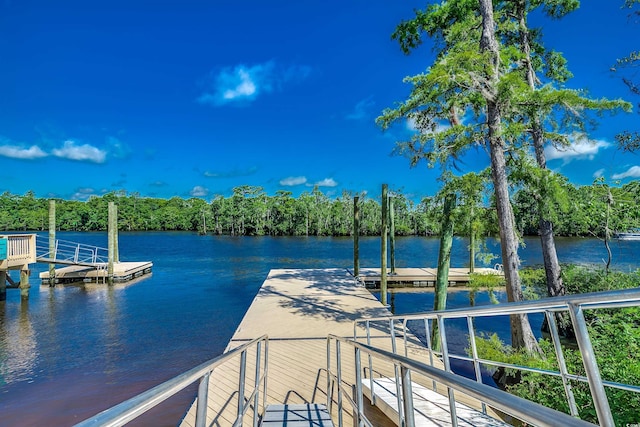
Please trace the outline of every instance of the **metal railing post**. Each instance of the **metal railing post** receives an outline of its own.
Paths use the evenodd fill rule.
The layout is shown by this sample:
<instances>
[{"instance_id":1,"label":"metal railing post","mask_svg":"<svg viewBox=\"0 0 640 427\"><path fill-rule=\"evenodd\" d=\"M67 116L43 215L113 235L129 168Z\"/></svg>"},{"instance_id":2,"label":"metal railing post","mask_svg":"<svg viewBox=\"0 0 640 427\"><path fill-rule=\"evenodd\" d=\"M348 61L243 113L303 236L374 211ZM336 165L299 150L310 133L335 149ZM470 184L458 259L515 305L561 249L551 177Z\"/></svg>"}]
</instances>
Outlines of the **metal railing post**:
<instances>
[{"instance_id":1,"label":"metal railing post","mask_svg":"<svg viewBox=\"0 0 640 427\"><path fill-rule=\"evenodd\" d=\"M265 342L264 353L264 373L263 392L262 397L263 395L263 404L262 406L264 410L266 408L267 390L268 373L269 367L268 361L269 353L269 341L268 337L263 341Z\"/></svg>"},{"instance_id":2,"label":"metal railing post","mask_svg":"<svg viewBox=\"0 0 640 427\"><path fill-rule=\"evenodd\" d=\"M372 390L371 395L371 401L372 405L376 405L376 395L373 391L374 389L373 372L372 359L371 354L368 354L369 377L370 383L370 390ZM366 327L367 345L371 345L370 323L368 319L366 322Z\"/></svg>"},{"instance_id":3,"label":"metal railing post","mask_svg":"<svg viewBox=\"0 0 640 427\"><path fill-rule=\"evenodd\" d=\"M469 334L469 339L472 352L473 362L476 379L478 383L483 383L480 365L478 358L477 348L475 340L475 335L473 323L471 316L467 316L467 322ZM482 402L482 410L483 414L487 413L486 409L486 405Z\"/></svg>"},{"instance_id":4,"label":"metal railing post","mask_svg":"<svg viewBox=\"0 0 640 427\"><path fill-rule=\"evenodd\" d=\"M402 427L404 419L403 407L401 395L401 389L402 387L400 383L400 370L397 364L394 364L394 372L396 392L397 403L398 407L398 411L399 425ZM397 355L397 348L395 332L395 326L393 318L389 322L390 331L392 347L392 353Z\"/></svg>"},{"instance_id":5,"label":"metal railing post","mask_svg":"<svg viewBox=\"0 0 640 427\"><path fill-rule=\"evenodd\" d=\"M338 423L340 427L343 426L343 419L342 412L343 408L342 395L342 383L341 360L341 348L340 341L336 339L336 359L337 381L337 390L338 396L337 400L338 410Z\"/></svg>"},{"instance_id":6,"label":"metal railing post","mask_svg":"<svg viewBox=\"0 0 640 427\"><path fill-rule=\"evenodd\" d=\"M198 389L197 404L195 426L198 427L206 427L206 419L208 403L208 387L210 375L210 372L201 378Z\"/></svg>"},{"instance_id":7,"label":"metal railing post","mask_svg":"<svg viewBox=\"0 0 640 427\"><path fill-rule=\"evenodd\" d=\"M586 323L583 313L581 305L569 302L568 305L570 314L576 334L576 339L581 352L588 382L598 419L600 425L605 427L614 426L615 424L613 420L608 400L605 391L591 342L590 341Z\"/></svg>"},{"instance_id":8,"label":"metal railing post","mask_svg":"<svg viewBox=\"0 0 640 427\"><path fill-rule=\"evenodd\" d=\"M451 373L450 361L449 361L447 341L446 336L443 317L439 314L437 318L441 344L442 356L446 371ZM448 393L451 419L453 427L457 427L457 423L456 404L455 400L454 391L451 387L448 387Z\"/></svg>"},{"instance_id":9,"label":"metal railing post","mask_svg":"<svg viewBox=\"0 0 640 427\"><path fill-rule=\"evenodd\" d=\"M429 357L430 366L434 365L433 355L433 351L431 339L431 332L429 326L429 319L425 317L424 321L425 327L425 334L426 338ZM435 380L433 380L433 390L437 392L437 384Z\"/></svg>"},{"instance_id":10,"label":"metal railing post","mask_svg":"<svg viewBox=\"0 0 640 427\"><path fill-rule=\"evenodd\" d=\"M362 382L361 361L361 357L360 350L357 346L354 353L355 355L355 376L356 380L355 389L355 398L357 410L356 411L356 422L358 427L363 427L364 423L362 417L364 411L363 404L363 391Z\"/></svg>"},{"instance_id":11,"label":"metal railing post","mask_svg":"<svg viewBox=\"0 0 640 427\"><path fill-rule=\"evenodd\" d=\"M327 370L327 388L326 392L327 398L327 404L328 412L331 413L332 409L333 394L331 384L332 380L331 369L331 338L329 335L327 338L327 348L326 352Z\"/></svg>"},{"instance_id":12,"label":"metal railing post","mask_svg":"<svg viewBox=\"0 0 640 427\"><path fill-rule=\"evenodd\" d=\"M253 418L253 427L258 427L258 416L259 394L260 378L261 346L261 342L258 342L256 349L256 359L255 378L254 382L255 390L254 400L253 405L254 405Z\"/></svg>"},{"instance_id":13,"label":"metal railing post","mask_svg":"<svg viewBox=\"0 0 640 427\"><path fill-rule=\"evenodd\" d=\"M558 332L557 325L555 318L555 314L549 311L545 311L545 315L547 319L554 347L559 369L571 415L575 417L579 416L577 407L570 383L567 377L568 373Z\"/></svg>"},{"instance_id":14,"label":"metal railing post","mask_svg":"<svg viewBox=\"0 0 640 427\"><path fill-rule=\"evenodd\" d=\"M413 404L413 397L411 379L410 370L402 365L401 371L403 398L404 426L411 427L415 425L414 413Z\"/></svg>"},{"instance_id":15,"label":"metal railing post","mask_svg":"<svg viewBox=\"0 0 640 427\"><path fill-rule=\"evenodd\" d=\"M239 379L237 412L236 423L233 425L242 425L243 415L244 411L245 397L245 387L246 365L246 349L241 354Z\"/></svg>"},{"instance_id":16,"label":"metal railing post","mask_svg":"<svg viewBox=\"0 0 640 427\"><path fill-rule=\"evenodd\" d=\"M407 335L408 337L407 330L407 319L404 319L403 322L403 330L404 340L403 340L405 352L404 353L405 357L409 356L408 355L408 340Z\"/></svg>"}]
</instances>

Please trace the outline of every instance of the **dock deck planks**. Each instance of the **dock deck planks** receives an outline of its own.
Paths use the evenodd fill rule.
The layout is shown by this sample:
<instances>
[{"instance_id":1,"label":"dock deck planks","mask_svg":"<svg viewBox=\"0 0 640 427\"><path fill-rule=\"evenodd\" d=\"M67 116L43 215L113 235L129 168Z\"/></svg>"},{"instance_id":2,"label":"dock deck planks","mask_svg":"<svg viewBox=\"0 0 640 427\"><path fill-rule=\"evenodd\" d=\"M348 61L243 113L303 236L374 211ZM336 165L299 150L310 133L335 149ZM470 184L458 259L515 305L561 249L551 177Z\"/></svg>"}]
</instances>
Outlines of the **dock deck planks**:
<instances>
[{"instance_id":1,"label":"dock deck planks","mask_svg":"<svg viewBox=\"0 0 640 427\"><path fill-rule=\"evenodd\" d=\"M395 274L387 273L387 282L389 287L434 287L437 275L437 268L431 268L413 267L411 268L395 268ZM369 288L379 289L381 280L380 273L380 268L361 268L359 271L359 279ZM449 269L448 281L450 286L463 286L468 285L470 278L469 268L464 268L453 267ZM504 276L502 271L492 268L475 268L474 272L478 274L488 274Z\"/></svg>"},{"instance_id":2,"label":"dock deck planks","mask_svg":"<svg viewBox=\"0 0 640 427\"><path fill-rule=\"evenodd\" d=\"M101 263L94 265L70 265L66 267L56 268L55 276L57 281L63 282L70 282L88 280L88 281L97 282L105 281L107 277L107 263ZM154 263L146 261L147 262L120 262L114 263L114 280L117 282L129 281L151 272ZM39 274L40 280L44 283L48 283L50 276L48 271L44 271Z\"/></svg>"},{"instance_id":3,"label":"dock deck planks","mask_svg":"<svg viewBox=\"0 0 640 427\"><path fill-rule=\"evenodd\" d=\"M326 338L328 334L353 338L353 321L360 318L387 316L391 314L365 287L357 283L349 272L343 269L280 269L271 271L227 346L228 351L254 338L267 334L269 338L267 404L287 404L326 403ZM210 378L208 400L208 426L229 426L233 424L238 403L237 395L239 364L238 360L232 360L215 370ZM343 382L354 384L352 349L348 348L343 351ZM390 349L391 341L388 333L379 330L372 339L372 345ZM253 384L255 372L255 350L247 353L247 384ZM377 361L374 365L374 370L382 375L393 376L393 366ZM182 422L183 427L194 427L196 406L194 402ZM418 343L409 347L410 356L422 356L427 361L426 350ZM245 418L244 425L251 425L251 416ZM357 331L359 337L365 337L365 330ZM334 404L332 415L336 421L337 412ZM345 420L345 425L351 425L352 420ZM332 366L335 366L335 356L332 356ZM344 406L349 405L345 397Z\"/></svg>"}]
</instances>

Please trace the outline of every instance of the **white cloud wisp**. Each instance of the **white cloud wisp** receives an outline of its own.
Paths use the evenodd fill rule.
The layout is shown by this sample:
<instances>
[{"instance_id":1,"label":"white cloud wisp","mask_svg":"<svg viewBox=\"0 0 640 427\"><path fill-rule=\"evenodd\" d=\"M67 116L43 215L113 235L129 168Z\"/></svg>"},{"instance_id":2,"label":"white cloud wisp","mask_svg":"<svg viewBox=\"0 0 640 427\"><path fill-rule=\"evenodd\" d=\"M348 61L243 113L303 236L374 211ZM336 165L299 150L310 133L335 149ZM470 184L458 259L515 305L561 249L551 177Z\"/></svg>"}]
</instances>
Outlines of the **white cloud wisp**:
<instances>
[{"instance_id":1,"label":"white cloud wisp","mask_svg":"<svg viewBox=\"0 0 640 427\"><path fill-rule=\"evenodd\" d=\"M559 147L549 146L545 148L545 155L548 160L562 159L564 164L567 164L574 160L593 160L600 150L605 149L611 146L609 142L602 140L588 140L587 138L581 137L573 142L570 146L564 147Z\"/></svg>"},{"instance_id":2,"label":"white cloud wisp","mask_svg":"<svg viewBox=\"0 0 640 427\"><path fill-rule=\"evenodd\" d=\"M288 67L281 67L272 60L265 63L248 66L241 64L234 67L226 67L211 75L209 86L197 99L199 103L208 105L219 106L231 103L238 104L248 104L264 93L269 93L281 90L285 84L296 82L307 78L310 73L310 67L293 65Z\"/></svg>"},{"instance_id":3,"label":"white cloud wisp","mask_svg":"<svg viewBox=\"0 0 640 427\"><path fill-rule=\"evenodd\" d=\"M88 144L78 145L72 140L66 140L62 147L57 149L52 150L51 154L57 157L77 161L89 161L95 163L104 163L106 160L106 151L97 148Z\"/></svg>"},{"instance_id":4,"label":"white cloud wisp","mask_svg":"<svg viewBox=\"0 0 640 427\"><path fill-rule=\"evenodd\" d=\"M640 166L631 166L627 171L617 174L612 175L612 179L619 180L617 179L634 178L640 178Z\"/></svg>"},{"instance_id":5,"label":"white cloud wisp","mask_svg":"<svg viewBox=\"0 0 640 427\"><path fill-rule=\"evenodd\" d=\"M299 176L297 177L288 177L283 179L279 181L279 184L283 186L295 186L302 185L307 183L307 178L303 176Z\"/></svg>"},{"instance_id":6,"label":"white cloud wisp","mask_svg":"<svg viewBox=\"0 0 640 427\"><path fill-rule=\"evenodd\" d=\"M0 148L0 156L18 159L29 160L43 158L49 155L36 145L32 145L31 147L27 148L22 147L13 145L2 145Z\"/></svg>"}]
</instances>

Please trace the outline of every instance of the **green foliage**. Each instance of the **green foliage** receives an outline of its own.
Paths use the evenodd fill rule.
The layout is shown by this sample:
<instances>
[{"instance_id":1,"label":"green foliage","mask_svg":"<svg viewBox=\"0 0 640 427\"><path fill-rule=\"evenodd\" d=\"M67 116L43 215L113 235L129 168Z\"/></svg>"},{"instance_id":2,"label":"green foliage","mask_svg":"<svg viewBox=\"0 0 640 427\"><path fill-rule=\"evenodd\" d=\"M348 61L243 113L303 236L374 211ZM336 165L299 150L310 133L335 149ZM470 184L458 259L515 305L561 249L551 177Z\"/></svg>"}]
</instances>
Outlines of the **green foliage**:
<instances>
[{"instance_id":1,"label":"green foliage","mask_svg":"<svg viewBox=\"0 0 640 427\"><path fill-rule=\"evenodd\" d=\"M603 380L629 384L640 385L640 307L618 309L585 310L585 315L591 340ZM569 414L569 409L561 378L513 369L506 369L506 375L518 379L507 386L508 392ZM552 341L545 339L539 342L544 355L540 357L515 350L500 341L496 335L477 337L476 344L480 358L556 372L558 368ZM563 280L569 293L584 293L637 287L640 282L640 270L632 273L612 273L573 265L563 267ZM637 422L637 415L640 411L640 394L607 387L606 391L616 426ZM597 418L588 384L580 381L570 381L580 418L597 424ZM574 343L564 343L563 352L569 373L582 376L586 375L579 351ZM522 282L534 288L540 288L542 295L546 293L543 269L528 269L521 271Z\"/></svg>"},{"instance_id":2,"label":"green foliage","mask_svg":"<svg viewBox=\"0 0 640 427\"><path fill-rule=\"evenodd\" d=\"M549 206L554 222L554 233L559 236L593 236L604 237L607 207L607 187L598 182L588 186L575 187L560 176L545 171L540 174L548 173L555 180L548 187L555 201ZM640 182L631 182L620 187L612 186L608 188L611 192L613 202L610 206L609 229L613 231L623 231L640 227L640 212L637 208L640 203ZM513 195L515 217L518 228L523 235L536 235L538 228L538 211L539 207L536 202L539 193L535 186L522 185ZM525 178L518 177L523 182Z\"/></svg>"},{"instance_id":3,"label":"green foliage","mask_svg":"<svg viewBox=\"0 0 640 427\"><path fill-rule=\"evenodd\" d=\"M84 201L56 199L57 229L65 231L88 231L107 230L107 203L112 200L118 205L119 227L123 231L169 230L204 231L204 224L210 233L244 235L347 235L351 233L353 205L351 194L346 193L332 200L316 188L295 198L287 191L277 192L275 196L267 196L261 187L242 186L235 188L233 196L225 197L219 195L208 201L196 198L184 199L177 197L166 199L143 197L136 193L113 192ZM575 187L558 175L552 175L561 189L563 200L554 204L556 211L554 228L557 236L584 236L603 235L603 212L606 207L602 185ZM495 210L487 201L485 185L486 172L452 178L446 189L456 192L460 201L456 214L456 235L468 236L472 229L477 237L497 235ZM417 204L398 190L393 190L397 235L438 235L441 221L443 189L437 195L425 197ZM0 231L35 231L48 229L48 199L36 197L32 191L20 196L6 192L0 195ZM635 181L620 187L610 187L613 199L611 208L610 227L615 231L640 228L640 182ZM536 235L538 230L537 205L535 201L535 190L523 185L512 196L517 227L523 235ZM364 236L379 235L381 208L378 200L360 195L361 225L360 233ZM482 248L483 240L479 237L476 241L476 259L488 264L494 255Z\"/></svg>"},{"instance_id":4,"label":"green foliage","mask_svg":"<svg viewBox=\"0 0 640 427\"><path fill-rule=\"evenodd\" d=\"M477 291L483 289L489 290L493 290L498 287L504 286L505 282L504 277L500 275L487 273L488 274L477 273L473 273L469 275L469 285L472 290Z\"/></svg>"}]
</instances>

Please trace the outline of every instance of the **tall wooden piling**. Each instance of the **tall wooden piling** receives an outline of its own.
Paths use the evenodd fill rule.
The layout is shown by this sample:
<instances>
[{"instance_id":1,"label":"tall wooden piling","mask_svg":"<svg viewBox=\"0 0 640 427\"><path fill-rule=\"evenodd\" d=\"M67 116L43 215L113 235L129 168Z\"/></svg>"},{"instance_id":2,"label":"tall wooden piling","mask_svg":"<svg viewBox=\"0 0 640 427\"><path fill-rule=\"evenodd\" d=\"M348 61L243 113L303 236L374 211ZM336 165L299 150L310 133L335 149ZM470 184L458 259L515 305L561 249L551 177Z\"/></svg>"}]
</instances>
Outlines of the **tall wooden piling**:
<instances>
[{"instance_id":1,"label":"tall wooden piling","mask_svg":"<svg viewBox=\"0 0 640 427\"><path fill-rule=\"evenodd\" d=\"M360 263L359 258L359 243L360 221L359 196L355 196L353 200L353 228L354 250L354 276L359 276Z\"/></svg>"},{"instance_id":2,"label":"tall wooden piling","mask_svg":"<svg viewBox=\"0 0 640 427\"><path fill-rule=\"evenodd\" d=\"M435 287L434 310L442 310L446 309L446 303L448 280L452 245L454 230L454 224L453 215L456 202L456 194L447 194L444 200L443 215L437 272Z\"/></svg>"},{"instance_id":3,"label":"tall wooden piling","mask_svg":"<svg viewBox=\"0 0 640 427\"><path fill-rule=\"evenodd\" d=\"M114 268L114 263L118 262L117 235L117 207L114 202L109 202L108 207L108 262L107 269L108 281L110 285L113 284Z\"/></svg>"},{"instance_id":4,"label":"tall wooden piling","mask_svg":"<svg viewBox=\"0 0 640 427\"><path fill-rule=\"evenodd\" d=\"M387 249L388 227L388 184L382 184L382 204L381 227L381 280L380 285L381 299L381 303L386 306L387 304Z\"/></svg>"},{"instance_id":5,"label":"tall wooden piling","mask_svg":"<svg viewBox=\"0 0 640 427\"><path fill-rule=\"evenodd\" d=\"M30 272L26 264L20 271L20 280L19 287L20 291L21 299L24 300L28 299L30 286L29 280Z\"/></svg>"},{"instance_id":6,"label":"tall wooden piling","mask_svg":"<svg viewBox=\"0 0 640 427\"><path fill-rule=\"evenodd\" d=\"M475 248L476 244L475 240L474 219L474 212L473 205L470 206L469 225L469 273L474 273L475 269Z\"/></svg>"},{"instance_id":7,"label":"tall wooden piling","mask_svg":"<svg viewBox=\"0 0 640 427\"><path fill-rule=\"evenodd\" d=\"M2 301L6 300L6 287L7 275L7 271L3 270L1 271L0 272L0 301Z\"/></svg>"},{"instance_id":8,"label":"tall wooden piling","mask_svg":"<svg viewBox=\"0 0 640 427\"><path fill-rule=\"evenodd\" d=\"M392 275L396 274L395 267L395 221L394 204L393 197L389 197L389 221L390 229L389 227L390 237L390 274Z\"/></svg>"},{"instance_id":9,"label":"tall wooden piling","mask_svg":"<svg viewBox=\"0 0 640 427\"><path fill-rule=\"evenodd\" d=\"M48 237L49 241L49 258L54 259L56 258L56 204L55 200L49 200L49 233ZM51 263L49 266L49 287L55 287L56 280L55 279L56 272L55 268L55 264Z\"/></svg>"}]
</instances>

